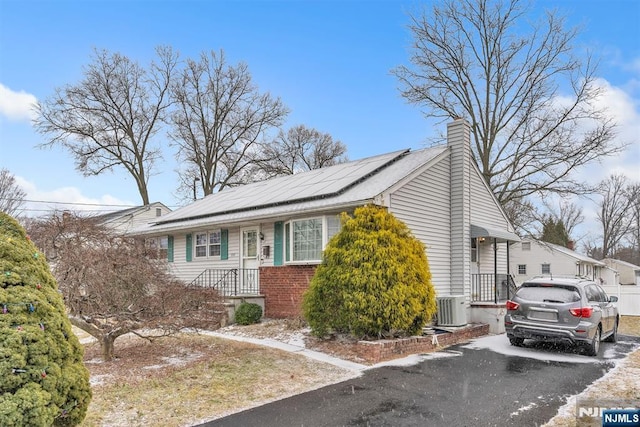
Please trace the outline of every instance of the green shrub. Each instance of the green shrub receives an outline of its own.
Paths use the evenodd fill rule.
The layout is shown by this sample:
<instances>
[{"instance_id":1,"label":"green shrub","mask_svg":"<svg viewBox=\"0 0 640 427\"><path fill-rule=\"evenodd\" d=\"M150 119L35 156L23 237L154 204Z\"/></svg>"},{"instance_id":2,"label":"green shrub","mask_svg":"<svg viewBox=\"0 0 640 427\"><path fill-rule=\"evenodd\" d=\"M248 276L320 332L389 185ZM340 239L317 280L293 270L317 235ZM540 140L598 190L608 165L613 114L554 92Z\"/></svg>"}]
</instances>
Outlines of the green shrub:
<instances>
[{"instance_id":1,"label":"green shrub","mask_svg":"<svg viewBox=\"0 0 640 427\"><path fill-rule=\"evenodd\" d=\"M430 320L436 311L435 296L424 245L412 235L407 226L381 207L371 205L356 209L353 217L343 214L341 231L332 238L325 249L322 263L318 267L308 289L304 294L303 311L314 335L323 336L331 332L349 333L357 337L377 338L402 334L415 334Z\"/></svg>"},{"instance_id":2,"label":"green shrub","mask_svg":"<svg viewBox=\"0 0 640 427\"><path fill-rule=\"evenodd\" d=\"M260 305L253 303L249 303L243 302L236 308L235 315L235 322L241 325L247 325L254 324L259 322L262 316L262 309Z\"/></svg>"},{"instance_id":3,"label":"green shrub","mask_svg":"<svg viewBox=\"0 0 640 427\"><path fill-rule=\"evenodd\" d=\"M84 419L91 397L88 371L83 363L83 348L72 331L62 298L44 257L26 235L22 227L12 218L0 211L0 403L0 426L68 426L77 425Z\"/></svg>"}]
</instances>

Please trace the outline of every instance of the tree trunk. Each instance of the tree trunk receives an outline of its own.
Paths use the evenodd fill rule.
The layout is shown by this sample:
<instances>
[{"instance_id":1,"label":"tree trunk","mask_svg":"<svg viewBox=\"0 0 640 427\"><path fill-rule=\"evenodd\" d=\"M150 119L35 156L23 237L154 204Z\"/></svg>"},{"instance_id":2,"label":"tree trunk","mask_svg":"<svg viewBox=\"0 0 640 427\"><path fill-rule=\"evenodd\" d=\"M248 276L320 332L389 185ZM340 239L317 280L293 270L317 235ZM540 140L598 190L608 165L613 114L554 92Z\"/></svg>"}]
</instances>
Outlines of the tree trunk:
<instances>
[{"instance_id":1,"label":"tree trunk","mask_svg":"<svg viewBox=\"0 0 640 427\"><path fill-rule=\"evenodd\" d=\"M99 341L101 346L102 356L103 361L107 362L113 360L114 354L114 342L116 337L110 334L106 334L101 337Z\"/></svg>"}]
</instances>

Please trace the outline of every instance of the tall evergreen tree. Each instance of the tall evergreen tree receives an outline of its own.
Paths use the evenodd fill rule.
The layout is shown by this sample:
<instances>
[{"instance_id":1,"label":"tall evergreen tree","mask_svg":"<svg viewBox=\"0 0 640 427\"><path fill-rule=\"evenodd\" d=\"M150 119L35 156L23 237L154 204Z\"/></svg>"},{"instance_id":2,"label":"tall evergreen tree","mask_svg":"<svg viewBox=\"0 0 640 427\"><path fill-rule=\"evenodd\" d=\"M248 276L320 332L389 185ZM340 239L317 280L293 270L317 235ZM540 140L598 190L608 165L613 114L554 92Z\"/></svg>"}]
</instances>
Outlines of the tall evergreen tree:
<instances>
[{"instance_id":1,"label":"tall evergreen tree","mask_svg":"<svg viewBox=\"0 0 640 427\"><path fill-rule=\"evenodd\" d=\"M44 257L30 240L21 226L10 216L0 211L0 315L0 426L68 426L77 425L84 419L91 397L88 371L83 363L83 348L72 331L62 298Z\"/></svg>"},{"instance_id":2,"label":"tall evergreen tree","mask_svg":"<svg viewBox=\"0 0 640 427\"><path fill-rule=\"evenodd\" d=\"M358 337L373 337L377 338L399 334L413 334L419 331L436 312L435 294L424 246L418 239L413 236L407 226L382 207L370 205L356 209L353 218L343 214L343 226L340 232L331 239L324 252L322 264L318 267L304 298L304 314L314 333L319 336L332 332L349 333Z\"/></svg>"}]
</instances>

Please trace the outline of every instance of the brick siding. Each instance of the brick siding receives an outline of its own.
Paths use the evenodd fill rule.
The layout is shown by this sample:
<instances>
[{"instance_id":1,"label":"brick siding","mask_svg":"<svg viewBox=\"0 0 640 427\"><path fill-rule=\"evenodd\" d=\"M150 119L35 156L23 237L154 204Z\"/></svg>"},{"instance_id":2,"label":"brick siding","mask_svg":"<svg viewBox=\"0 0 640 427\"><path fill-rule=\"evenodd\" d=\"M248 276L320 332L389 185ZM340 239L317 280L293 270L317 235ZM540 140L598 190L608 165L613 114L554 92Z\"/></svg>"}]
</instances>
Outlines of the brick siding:
<instances>
[{"instance_id":1,"label":"brick siding","mask_svg":"<svg viewBox=\"0 0 640 427\"><path fill-rule=\"evenodd\" d=\"M260 267L260 292L265 298L265 311L264 316L270 318L294 318L302 316L302 296L308 287L316 269L316 265L296 265L294 266Z\"/></svg>"}]
</instances>

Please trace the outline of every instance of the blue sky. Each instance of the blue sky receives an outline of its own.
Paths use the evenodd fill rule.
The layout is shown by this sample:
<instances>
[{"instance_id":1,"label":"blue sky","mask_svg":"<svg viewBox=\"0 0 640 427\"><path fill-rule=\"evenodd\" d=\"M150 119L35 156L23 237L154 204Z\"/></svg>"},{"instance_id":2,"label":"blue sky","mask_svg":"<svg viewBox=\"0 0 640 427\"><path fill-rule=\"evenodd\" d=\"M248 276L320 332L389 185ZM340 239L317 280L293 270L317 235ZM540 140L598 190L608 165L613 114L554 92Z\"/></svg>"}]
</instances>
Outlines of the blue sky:
<instances>
[{"instance_id":1,"label":"blue sky","mask_svg":"<svg viewBox=\"0 0 640 427\"><path fill-rule=\"evenodd\" d=\"M421 148L445 128L425 120L418 108L405 103L389 70L408 61L411 36L407 29L408 15L433 1L183 1L62 1L0 0L0 166L9 169L27 192L29 200L97 204L136 205L141 202L133 181L122 171L86 179L74 169L72 157L60 148L40 150L34 147L45 140L30 125L28 104L51 95L56 87L78 82L94 48L120 52L145 65L153 56L156 45L169 45L180 52L181 58L195 57L204 51L224 49L230 63L245 61L259 88L281 98L291 111L284 128L301 124L329 133L346 144L351 160L403 148ZM581 172L586 180L596 181L615 171L626 174L631 179L640 180L640 2L635 0L555 1L535 1L534 15L552 7L568 15L568 24L584 26L577 49L594 48L601 56L600 77L607 94L600 101L609 106L620 125L620 137L635 143L626 154ZM157 174L150 179L150 198L173 207L178 202L173 193L176 187L175 160L168 148ZM56 206L52 203L31 203L28 208L46 210ZM590 206L585 212L588 221L594 217ZM109 209L101 206L83 206L87 209ZM81 208L73 205L56 205L61 208ZM168 146L165 134L158 136Z\"/></svg>"}]
</instances>

